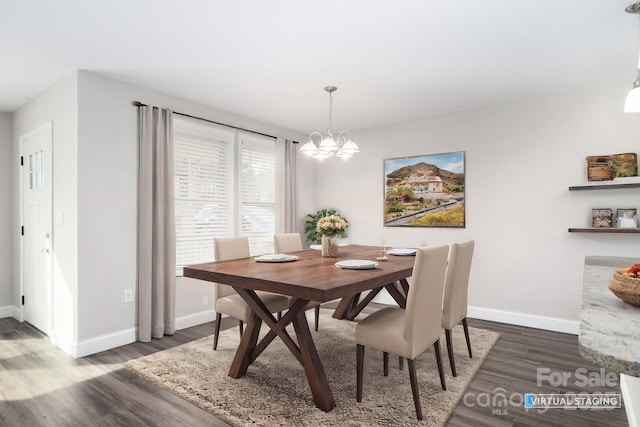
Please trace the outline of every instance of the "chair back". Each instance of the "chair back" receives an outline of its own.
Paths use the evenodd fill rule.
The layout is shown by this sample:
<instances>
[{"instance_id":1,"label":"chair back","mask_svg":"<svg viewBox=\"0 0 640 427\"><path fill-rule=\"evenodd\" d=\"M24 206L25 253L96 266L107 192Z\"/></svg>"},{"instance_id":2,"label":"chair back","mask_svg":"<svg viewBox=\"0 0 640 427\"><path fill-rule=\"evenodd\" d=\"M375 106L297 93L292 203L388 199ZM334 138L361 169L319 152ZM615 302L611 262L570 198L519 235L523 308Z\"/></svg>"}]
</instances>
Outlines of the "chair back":
<instances>
[{"instance_id":1,"label":"chair back","mask_svg":"<svg viewBox=\"0 0 640 427\"><path fill-rule=\"evenodd\" d=\"M221 261L244 258L248 258L250 255L249 243L247 237L237 237L232 238L214 238L214 255L215 261ZM231 286L215 283L215 298L216 300L223 297L234 294L235 292Z\"/></svg>"},{"instance_id":2,"label":"chair back","mask_svg":"<svg viewBox=\"0 0 640 427\"><path fill-rule=\"evenodd\" d=\"M467 316L468 296L468 285L472 260L474 249L474 241L472 240L467 242L459 244L452 244L450 252L445 285L442 320L442 326L446 329L451 329Z\"/></svg>"},{"instance_id":3,"label":"chair back","mask_svg":"<svg viewBox=\"0 0 640 427\"><path fill-rule=\"evenodd\" d=\"M274 235L274 248L276 253L284 253L289 252L302 251L303 247L301 237L299 233L287 233L285 234L278 234Z\"/></svg>"},{"instance_id":4,"label":"chair back","mask_svg":"<svg viewBox=\"0 0 640 427\"><path fill-rule=\"evenodd\" d=\"M411 283L407 297L404 334L405 339L409 344L411 353L409 358L413 359L423 352L438 339L442 331L441 322L444 283L446 274L447 260L449 249L448 245L419 248L416 253Z\"/></svg>"}]
</instances>

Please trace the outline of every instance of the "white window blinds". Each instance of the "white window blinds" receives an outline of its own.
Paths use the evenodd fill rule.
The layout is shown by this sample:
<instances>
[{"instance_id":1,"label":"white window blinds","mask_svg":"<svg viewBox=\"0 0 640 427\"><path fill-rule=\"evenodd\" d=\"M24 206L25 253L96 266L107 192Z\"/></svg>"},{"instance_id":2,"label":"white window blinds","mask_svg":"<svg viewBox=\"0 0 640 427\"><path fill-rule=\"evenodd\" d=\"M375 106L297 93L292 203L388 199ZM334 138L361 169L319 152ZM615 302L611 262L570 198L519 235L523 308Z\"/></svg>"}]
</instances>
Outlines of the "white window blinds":
<instances>
[{"instance_id":1,"label":"white window blinds","mask_svg":"<svg viewBox=\"0 0 640 427\"><path fill-rule=\"evenodd\" d=\"M174 116L175 211L176 231L176 275L182 275L182 266L213 261L213 239L217 237L248 236L251 254L256 255L273 252L273 235L276 230L276 216L279 211L277 205L279 198L277 194L278 156L274 139L246 133L210 124L206 122Z\"/></svg>"},{"instance_id":2,"label":"white window blinds","mask_svg":"<svg viewBox=\"0 0 640 427\"><path fill-rule=\"evenodd\" d=\"M256 254L273 253L273 235L275 231L275 223L277 211L276 202L276 168L277 160L274 140L270 138L258 137L251 135L241 135L241 162L240 189L241 229L240 234L249 237L251 253Z\"/></svg>"}]
</instances>

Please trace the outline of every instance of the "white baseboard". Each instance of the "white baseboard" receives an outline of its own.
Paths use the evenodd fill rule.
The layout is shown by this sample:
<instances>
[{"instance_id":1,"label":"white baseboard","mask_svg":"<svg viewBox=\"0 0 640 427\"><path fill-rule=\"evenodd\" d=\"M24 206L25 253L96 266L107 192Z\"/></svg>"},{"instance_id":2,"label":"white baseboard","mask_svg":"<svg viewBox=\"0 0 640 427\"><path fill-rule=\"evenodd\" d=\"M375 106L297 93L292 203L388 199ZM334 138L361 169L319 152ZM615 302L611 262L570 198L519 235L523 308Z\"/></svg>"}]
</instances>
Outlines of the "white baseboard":
<instances>
[{"instance_id":1,"label":"white baseboard","mask_svg":"<svg viewBox=\"0 0 640 427\"><path fill-rule=\"evenodd\" d=\"M541 329L577 335L579 328L579 322L520 313L469 306L468 311L468 317L478 319ZM94 337L77 343L77 344L56 335L54 330L50 337L51 342L73 357L79 358L135 342L137 335L137 328L128 328L128 329ZM208 310L176 318L175 324L177 330L215 321L215 311ZM12 317L20 320L21 310L14 306L2 306L0 310L0 318ZM377 302L395 305L394 301L389 298L379 298Z\"/></svg>"},{"instance_id":2,"label":"white baseboard","mask_svg":"<svg viewBox=\"0 0 640 427\"><path fill-rule=\"evenodd\" d=\"M95 337L78 342L76 345L52 334L51 341L57 346L67 353L76 358L84 357L93 354L135 342L137 338L137 328L130 328ZM205 323L215 320L215 312L211 310L188 315L175 319L176 330L183 329Z\"/></svg>"},{"instance_id":3,"label":"white baseboard","mask_svg":"<svg viewBox=\"0 0 640 427\"><path fill-rule=\"evenodd\" d=\"M180 317L175 319L175 324L176 330L179 330L213 321L215 320L215 316L216 314L214 310L209 309L209 310Z\"/></svg>"},{"instance_id":4,"label":"white baseboard","mask_svg":"<svg viewBox=\"0 0 640 427\"><path fill-rule=\"evenodd\" d=\"M56 343L63 351L67 352L76 358L79 358L135 342L137 334L137 328L129 328L124 330L118 331L111 333L94 337L86 340L83 340L74 345L65 344L61 342Z\"/></svg>"},{"instance_id":5,"label":"white baseboard","mask_svg":"<svg viewBox=\"0 0 640 427\"><path fill-rule=\"evenodd\" d=\"M4 306L0 307L0 318L3 318L12 317L21 322L23 321L22 314L22 312L19 307L13 306L14 305L10 305L8 306Z\"/></svg>"},{"instance_id":6,"label":"white baseboard","mask_svg":"<svg viewBox=\"0 0 640 427\"><path fill-rule=\"evenodd\" d=\"M467 316L471 318L497 322L540 329L577 335L579 330L579 322L562 319L526 314L485 308L469 306Z\"/></svg>"},{"instance_id":7,"label":"white baseboard","mask_svg":"<svg viewBox=\"0 0 640 427\"><path fill-rule=\"evenodd\" d=\"M15 317L14 315L13 317L13 306L3 306L1 307L0 308L0 318Z\"/></svg>"},{"instance_id":8,"label":"white baseboard","mask_svg":"<svg viewBox=\"0 0 640 427\"><path fill-rule=\"evenodd\" d=\"M76 343L64 336L58 335L55 330L51 331L49 338L50 342L72 357L77 358L86 356L103 351L131 343L136 340L136 328L126 330L103 335ZM0 318L12 317L22 322L22 312L19 307L13 306L4 306L0 308Z\"/></svg>"},{"instance_id":9,"label":"white baseboard","mask_svg":"<svg viewBox=\"0 0 640 427\"><path fill-rule=\"evenodd\" d=\"M577 335L579 330L579 322L562 319L519 313L478 307L468 306L468 317L478 319L541 329ZM385 304L396 306L397 304L387 292L383 291L375 297L373 301Z\"/></svg>"},{"instance_id":10,"label":"white baseboard","mask_svg":"<svg viewBox=\"0 0 640 427\"><path fill-rule=\"evenodd\" d=\"M23 322L24 320L24 314L20 307L14 306L12 306L12 317L16 319L20 322Z\"/></svg>"}]
</instances>

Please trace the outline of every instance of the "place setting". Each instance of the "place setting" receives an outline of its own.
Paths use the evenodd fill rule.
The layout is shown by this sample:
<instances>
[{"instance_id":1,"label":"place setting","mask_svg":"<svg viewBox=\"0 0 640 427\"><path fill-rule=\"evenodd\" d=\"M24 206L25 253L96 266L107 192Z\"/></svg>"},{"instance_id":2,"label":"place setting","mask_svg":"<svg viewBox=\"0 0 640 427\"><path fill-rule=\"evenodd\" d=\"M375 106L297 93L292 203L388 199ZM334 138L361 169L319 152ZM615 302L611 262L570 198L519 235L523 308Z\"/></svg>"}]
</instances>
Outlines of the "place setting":
<instances>
[{"instance_id":1,"label":"place setting","mask_svg":"<svg viewBox=\"0 0 640 427\"><path fill-rule=\"evenodd\" d=\"M379 268L379 262L385 262L390 259L386 255L399 256L415 256L417 249L415 248L394 248L388 249L385 247L381 247L378 255L375 259L376 261L371 260L357 259L344 260L336 262L335 266L339 268L346 269L365 270Z\"/></svg>"},{"instance_id":2,"label":"place setting","mask_svg":"<svg viewBox=\"0 0 640 427\"><path fill-rule=\"evenodd\" d=\"M336 267L344 269L365 270L370 269L374 269L378 267L379 263L374 261L357 259L351 260L344 260L336 262L335 265Z\"/></svg>"},{"instance_id":3,"label":"place setting","mask_svg":"<svg viewBox=\"0 0 640 427\"><path fill-rule=\"evenodd\" d=\"M386 251L386 254L390 255L399 256L415 256L418 249L414 248L393 248Z\"/></svg>"},{"instance_id":4,"label":"place setting","mask_svg":"<svg viewBox=\"0 0 640 427\"><path fill-rule=\"evenodd\" d=\"M299 257L295 255L276 253L278 254L267 254L255 257L255 261L259 262L272 263L278 263L298 261Z\"/></svg>"}]
</instances>

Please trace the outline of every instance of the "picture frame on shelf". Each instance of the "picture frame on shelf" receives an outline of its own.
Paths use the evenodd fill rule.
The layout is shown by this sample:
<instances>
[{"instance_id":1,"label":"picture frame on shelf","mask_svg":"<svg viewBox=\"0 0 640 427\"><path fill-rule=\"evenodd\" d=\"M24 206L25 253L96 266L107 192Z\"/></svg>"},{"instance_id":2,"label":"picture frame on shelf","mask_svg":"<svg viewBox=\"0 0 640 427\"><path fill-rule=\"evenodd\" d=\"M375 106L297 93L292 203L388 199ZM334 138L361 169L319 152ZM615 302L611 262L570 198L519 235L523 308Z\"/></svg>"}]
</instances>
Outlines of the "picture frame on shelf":
<instances>
[{"instance_id":1,"label":"picture frame on shelf","mask_svg":"<svg viewBox=\"0 0 640 427\"><path fill-rule=\"evenodd\" d=\"M611 181L613 177L611 165L611 159L609 155L600 155L596 156L586 156L587 168L587 178L589 182L607 181Z\"/></svg>"},{"instance_id":2,"label":"picture frame on shelf","mask_svg":"<svg viewBox=\"0 0 640 427\"><path fill-rule=\"evenodd\" d=\"M637 209L633 208L620 208L616 210L616 228L629 229L637 229L638 227Z\"/></svg>"},{"instance_id":3,"label":"picture frame on shelf","mask_svg":"<svg viewBox=\"0 0 640 427\"><path fill-rule=\"evenodd\" d=\"M628 177L638 177L638 168L637 153L620 153L611 155L611 166L613 178Z\"/></svg>"},{"instance_id":4,"label":"picture frame on shelf","mask_svg":"<svg viewBox=\"0 0 640 427\"><path fill-rule=\"evenodd\" d=\"M598 208L596 209L592 209L592 228L613 228L613 213L612 209L608 208Z\"/></svg>"}]
</instances>

